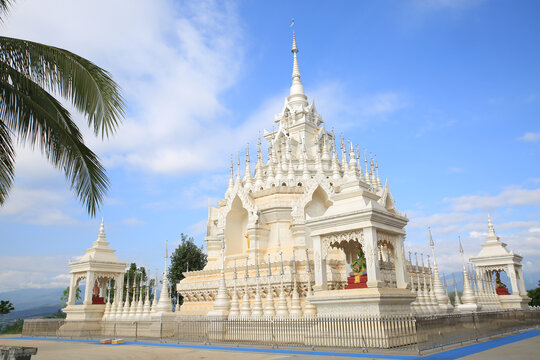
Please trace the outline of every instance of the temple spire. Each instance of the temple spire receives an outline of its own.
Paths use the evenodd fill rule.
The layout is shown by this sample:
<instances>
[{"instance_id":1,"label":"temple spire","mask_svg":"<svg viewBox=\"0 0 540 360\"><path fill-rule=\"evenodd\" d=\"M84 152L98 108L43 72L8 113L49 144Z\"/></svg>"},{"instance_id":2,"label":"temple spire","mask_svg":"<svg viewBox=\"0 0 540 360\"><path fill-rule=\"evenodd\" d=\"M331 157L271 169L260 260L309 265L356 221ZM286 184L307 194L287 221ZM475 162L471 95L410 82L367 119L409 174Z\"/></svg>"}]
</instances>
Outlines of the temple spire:
<instances>
[{"instance_id":1,"label":"temple spire","mask_svg":"<svg viewBox=\"0 0 540 360\"><path fill-rule=\"evenodd\" d=\"M245 188L250 188L252 184L252 178L250 165L249 146L249 142L246 147L245 165L244 184Z\"/></svg>"},{"instance_id":2,"label":"temple spire","mask_svg":"<svg viewBox=\"0 0 540 360\"><path fill-rule=\"evenodd\" d=\"M307 105L307 98L304 93L304 89L302 84L300 80L301 76L299 69L297 56L298 50L299 52L296 42L294 24L294 20L293 18L291 25L293 29L293 40L291 52L293 53L293 68L292 77L293 81L290 90L290 95L287 101L292 102L299 101Z\"/></svg>"},{"instance_id":3,"label":"temple spire","mask_svg":"<svg viewBox=\"0 0 540 360\"><path fill-rule=\"evenodd\" d=\"M488 213L488 236L487 238L488 242L497 242L499 241L499 237L496 235L493 224L492 223L490 215Z\"/></svg>"},{"instance_id":4,"label":"temple spire","mask_svg":"<svg viewBox=\"0 0 540 360\"><path fill-rule=\"evenodd\" d=\"M97 241L98 243L102 243L105 242L106 237L105 233L104 224L104 220L102 216L99 232L98 234Z\"/></svg>"}]
</instances>

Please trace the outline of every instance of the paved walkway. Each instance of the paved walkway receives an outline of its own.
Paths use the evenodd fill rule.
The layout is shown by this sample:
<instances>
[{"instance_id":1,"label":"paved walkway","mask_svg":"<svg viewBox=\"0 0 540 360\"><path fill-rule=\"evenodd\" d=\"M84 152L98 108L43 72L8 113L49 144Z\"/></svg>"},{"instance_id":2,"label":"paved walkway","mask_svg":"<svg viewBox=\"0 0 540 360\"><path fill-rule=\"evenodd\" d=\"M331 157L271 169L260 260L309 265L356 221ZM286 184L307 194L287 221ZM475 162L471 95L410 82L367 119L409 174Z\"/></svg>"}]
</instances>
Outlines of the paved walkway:
<instances>
[{"instance_id":1,"label":"paved walkway","mask_svg":"<svg viewBox=\"0 0 540 360\"><path fill-rule=\"evenodd\" d=\"M219 360L240 360L317 359L323 360L336 359L386 359L409 360L448 360L453 359L476 360L493 360L497 359L512 360L535 360L540 358L540 330L533 330L527 332L422 357L402 355L381 355L367 354L325 353L309 351L282 350L224 347L220 347L167 344L129 343L122 345L101 345L96 341L63 340L51 339L31 339L8 337L4 336L0 337L0 345L30 346L38 347L38 354L33 356L31 360L79 359L83 360L108 359L164 359L179 358L188 360L195 359L213 359L219 357Z\"/></svg>"}]
</instances>

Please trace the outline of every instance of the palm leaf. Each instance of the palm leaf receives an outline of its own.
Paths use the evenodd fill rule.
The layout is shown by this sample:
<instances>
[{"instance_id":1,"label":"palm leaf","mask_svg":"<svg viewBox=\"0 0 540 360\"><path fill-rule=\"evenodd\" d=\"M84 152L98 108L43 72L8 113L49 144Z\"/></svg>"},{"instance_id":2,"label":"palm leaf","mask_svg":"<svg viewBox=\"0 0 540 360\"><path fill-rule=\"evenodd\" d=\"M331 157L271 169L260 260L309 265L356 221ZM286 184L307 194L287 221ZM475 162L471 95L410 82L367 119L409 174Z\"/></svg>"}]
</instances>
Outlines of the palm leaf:
<instances>
[{"instance_id":1,"label":"palm leaf","mask_svg":"<svg viewBox=\"0 0 540 360\"><path fill-rule=\"evenodd\" d=\"M0 22L3 22L3 17L9 12L9 8L10 8L13 2L12 0L0 0Z\"/></svg>"},{"instance_id":2,"label":"palm leaf","mask_svg":"<svg viewBox=\"0 0 540 360\"><path fill-rule=\"evenodd\" d=\"M0 81L0 118L12 131L17 133L19 140L32 146L39 146L47 158L54 166L63 170L66 176L71 182L71 187L75 192L80 200L85 204L90 215L94 216L107 190L108 182L105 171L98 158L83 142L83 138L77 126L72 120L68 111L51 95L37 84L16 70L0 62L0 72L4 75Z\"/></svg>"},{"instance_id":3,"label":"palm leaf","mask_svg":"<svg viewBox=\"0 0 540 360\"><path fill-rule=\"evenodd\" d=\"M93 127L94 133L103 137L107 137L115 131L124 115L124 102L120 93L119 86L115 83L110 74L93 63L69 51L55 47L24 40L0 37L0 62L3 62L41 86L45 90L58 94L68 100L78 110L87 116L89 126Z\"/></svg>"},{"instance_id":4,"label":"palm leaf","mask_svg":"<svg viewBox=\"0 0 540 360\"><path fill-rule=\"evenodd\" d=\"M11 133L5 124L0 120L0 205L3 205L7 197L15 176L15 152L12 141Z\"/></svg>"}]
</instances>

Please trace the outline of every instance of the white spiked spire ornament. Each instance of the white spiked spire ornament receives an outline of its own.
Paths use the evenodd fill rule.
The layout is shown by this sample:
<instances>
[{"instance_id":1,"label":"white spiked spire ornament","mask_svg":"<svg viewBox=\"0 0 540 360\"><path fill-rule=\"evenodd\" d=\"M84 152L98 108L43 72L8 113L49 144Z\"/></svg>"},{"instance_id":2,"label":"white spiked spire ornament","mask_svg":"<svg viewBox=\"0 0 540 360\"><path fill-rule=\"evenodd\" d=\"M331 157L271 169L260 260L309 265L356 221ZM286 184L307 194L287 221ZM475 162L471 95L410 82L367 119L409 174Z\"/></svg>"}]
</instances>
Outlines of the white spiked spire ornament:
<instances>
[{"instance_id":1,"label":"white spiked spire ornament","mask_svg":"<svg viewBox=\"0 0 540 360\"><path fill-rule=\"evenodd\" d=\"M98 242L102 242L105 241L106 236L105 233L104 225L104 221L103 217L102 217L99 231L97 240Z\"/></svg>"},{"instance_id":2,"label":"white spiked spire ornament","mask_svg":"<svg viewBox=\"0 0 540 360\"><path fill-rule=\"evenodd\" d=\"M307 105L307 98L304 93L304 89L300 79L301 77L298 64L297 54L299 50L298 49L296 41L294 25L294 19L292 19L291 27L293 28L293 40L291 52L293 53L293 68L292 77L293 81L290 90L290 95L288 98L289 102L292 103L298 102Z\"/></svg>"},{"instance_id":3,"label":"white spiked spire ornament","mask_svg":"<svg viewBox=\"0 0 540 360\"><path fill-rule=\"evenodd\" d=\"M256 317L258 316L262 316L264 312L263 309L262 301L260 291L260 278L259 259L259 255L257 250L255 259L256 261L256 289L253 306L252 312L252 316Z\"/></svg>"},{"instance_id":4,"label":"white spiked spire ornament","mask_svg":"<svg viewBox=\"0 0 540 360\"><path fill-rule=\"evenodd\" d=\"M369 175L368 163L367 158L367 150L368 149L364 148L364 156L365 172L364 177L365 175L365 181L368 185L369 184L371 183Z\"/></svg>"},{"instance_id":5,"label":"white spiked spire ornament","mask_svg":"<svg viewBox=\"0 0 540 360\"><path fill-rule=\"evenodd\" d=\"M444 290L443 286L441 282L435 254L434 246L435 246L432 235L430 227L428 227L429 237L429 241L432 252L433 260L433 288L439 307L442 312L451 312L451 306L447 295Z\"/></svg>"},{"instance_id":6,"label":"white spiked spire ornament","mask_svg":"<svg viewBox=\"0 0 540 360\"><path fill-rule=\"evenodd\" d=\"M295 317L300 317L303 315L297 286L297 270L295 254L295 250L293 248L293 285L291 297L291 307L290 316Z\"/></svg>"},{"instance_id":7,"label":"white spiked spire ornament","mask_svg":"<svg viewBox=\"0 0 540 360\"><path fill-rule=\"evenodd\" d=\"M223 237L221 243L221 258L222 262L221 267L219 288L213 306L213 310L209 312L208 316L214 316L223 318L227 317L229 313L230 301L227 291L225 277L225 241Z\"/></svg>"},{"instance_id":8,"label":"white spiked spire ornament","mask_svg":"<svg viewBox=\"0 0 540 360\"><path fill-rule=\"evenodd\" d=\"M342 132L340 135L340 146L342 153L342 157L341 161L342 169L341 169L343 172L345 177L348 168L347 153L343 136Z\"/></svg>"},{"instance_id":9,"label":"white spiked spire ornament","mask_svg":"<svg viewBox=\"0 0 540 360\"><path fill-rule=\"evenodd\" d=\"M156 306L156 313L172 313L172 305L171 301L168 287L167 272L168 248L168 241L166 241L165 252L164 263L164 267L161 291L160 295L159 300Z\"/></svg>"},{"instance_id":10,"label":"white spiked spire ornament","mask_svg":"<svg viewBox=\"0 0 540 360\"><path fill-rule=\"evenodd\" d=\"M358 171L360 177L363 181L363 173L361 163L360 153L359 151L359 147L357 144L356 151L356 156Z\"/></svg>"},{"instance_id":11,"label":"white spiked spire ornament","mask_svg":"<svg viewBox=\"0 0 540 360\"><path fill-rule=\"evenodd\" d=\"M251 315L251 309L249 297L248 286L249 271L248 266L249 256L246 257L245 276L245 288L241 306L240 309L240 315L246 317L252 316Z\"/></svg>"},{"instance_id":12,"label":"white spiked spire ornament","mask_svg":"<svg viewBox=\"0 0 540 360\"><path fill-rule=\"evenodd\" d=\"M341 178L340 173L339 165L339 161L336 148L335 141L333 144L332 164L332 177L334 180L338 180Z\"/></svg>"},{"instance_id":13,"label":"white spiked spire ornament","mask_svg":"<svg viewBox=\"0 0 540 360\"><path fill-rule=\"evenodd\" d=\"M245 188L250 188L252 184L252 178L250 165L249 146L249 142L246 147L245 165L244 184Z\"/></svg>"},{"instance_id":14,"label":"white spiked spire ornament","mask_svg":"<svg viewBox=\"0 0 540 360\"><path fill-rule=\"evenodd\" d=\"M377 185L379 188L380 190L382 187L382 183L379 176L378 165L377 157L375 153L375 161L376 177Z\"/></svg>"},{"instance_id":15,"label":"white spiked spire ornament","mask_svg":"<svg viewBox=\"0 0 540 360\"><path fill-rule=\"evenodd\" d=\"M469 278L465 264L464 251L461 242L460 237L458 237L459 245L459 250L462 258L463 274L463 289L462 300L463 304L459 306L459 311L474 311L479 310L480 306L477 305L477 301L470 283Z\"/></svg>"},{"instance_id":16,"label":"white spiked spire ornament","mask_svg":"<svg viewBox=\"0 0 540 360\"><path fill-rule=\"evenodd\" d=\"M238 152L237 168L238 170L236 178L236 182L240 184L241 186L241 170L240 168L241 164L240 157L240 152Z\"/></svg>"},{"instance_id":17,"label":"white spiked spire ornament","mask_svg":"<svg viewBox=\"0 0 540 360\"><path fill-rule=\"evenodd\" d=\"M284 253L280 252L281 261L280 280L281 280L280 289L279 299L277 304L277 308L276 315L279 317L288 317L289 313L288 308L285 292L283 279L284 273L283 254Z\"/></svg>"},{"instance_id":18,"label":"white spiked spire ornament","mask_svg":"<svg viewBox=\"0 0 540 360\"><path fill-rule=\"evenodd\" d=\"M494 228L490 215L489 213L488 216L488 233L487 242L490 243L495 243L499 242L499 238L496 234Z\"/></svg>"},{"instance_id":19,"label":"white spiked spire ornament","mask_svg":"<svg viewBox=\"0 0 540 360\"><path fill-rule=\"evenodd\" d=\"M235 317L239 315L240 314L239 305L239 301L237 291L237 267L236 258L234 261L234 265L233 280L234 284L231 302L230 305L229 317Z\"/></svg>"},{"instance_id":20,"label":"white spiked spire ornament","mask_svg":"<svg viewBox=\"0 0 540 360\"><path fill-rule=\"evenodd\" d=\"M271 265L270 254L268 254L268 260L267 281L267 296L265 302L264 315L267 316L275 316L276 312L275 311L275 307L272 287L271 284L271 278L272 274L271 269Z\"/></svg>"},{"instance_id":21,"label":"white spiked spire ornament","mask_svg":"<svg viewBox=\"0 0 540 360\"><path fill-rule=\"evenodd\" d=\"M231 153L230 160L230 174L228 186L226 193L227 194L232 191L232 190L234 186L234 182L233 163L233 157Z\"/></svg>"}]
</instances>

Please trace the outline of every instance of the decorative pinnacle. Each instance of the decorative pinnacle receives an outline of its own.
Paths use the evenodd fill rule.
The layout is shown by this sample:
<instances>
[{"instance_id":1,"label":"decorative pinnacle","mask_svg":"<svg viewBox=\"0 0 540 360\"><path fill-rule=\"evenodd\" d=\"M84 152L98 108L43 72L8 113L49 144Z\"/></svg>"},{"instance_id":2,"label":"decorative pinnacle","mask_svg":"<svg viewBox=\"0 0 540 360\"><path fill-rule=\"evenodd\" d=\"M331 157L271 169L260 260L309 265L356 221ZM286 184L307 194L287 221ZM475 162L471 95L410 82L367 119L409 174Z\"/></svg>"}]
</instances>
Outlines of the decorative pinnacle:
<instances>
[{"instance_id":1,"label":"decorative pinnacle","mask_svg":"<svg viewBox=\"0 0 540 360\"><path fill-rule=\"evenodd\" d=\"M106 237L105 232L104 225L104 221L102 216L102 220L101 222L99 231L98 235L97 240L98 243L103 241L104 242Z\"/></svg>"},{"instance_id":2,"label":"decorative pinnacle","mask_svg":"<svg viewBox=\"0 0 540 360\"><path fill-rule=\"evenodd\" d=\"M307 272L310 273L311 273L311 269L309 261L309 251L306 247L305 251L306 253L306 262Z\"/></svg>"},{"instance_id":3,"label":"decorative pinnacle","mask_svg":"<svg viewBox=\"0 0 540 360\"><path fill-rule=\"evenodd\" d=\"M269 278L272 275L271 270L270 254L268 254L268 274L267 274Z\"/></svg>"},{"instance_id":4,"label":"decorative pinnacle","mask_svg":"<svg viewBox=\"0 0 540 360\"><path fill-rule=\"evenodd\" d=\"M295 274L297 274L296 261L295 256L295 252L293 248L293 274L297 275Z\"/></svg>"},{"instance_id":5,"label":"decorative pinnacle","mask_svg":"<svg viewBox=\"0 0 540 360\"><path fill-rule=\"evenodd\" d=\"M462 256L464 252L463 249L460 238L460 236L458 236L459 247L459 251L461 254Z\"/></svg>"},{"instance_id":6,"label":"decorative pinnacle","mask_svg":"<svg viewBox=\"0 0 540 360\"><path fill-rule=\"evenodd\" d=\"M290 90L290 95L288 99L290 101L297 100L302 102L307 105L307 98L304 93L304 89L302 84L300 80L301 77L298 64L297 54L299 50L297 46L296 41L294 26L294 18L291 25L293 28L293 42L291 51L293 54L293 68L292 77L293 81Z\"/></svg>"},{"instance_id":7,"label":"decorative pinnacle","mask_svg":"<svg viewBox=\"0 0 540 360\"><path fill-rule=\"evenodd\" d=\"M434 246L434 242L432 236L430 227L428 227L429 237L430 241L430 245L433 249Z\"/></svg>"},{"instance_id":8,"label":"decorative pinnacle","mask_svg":"<svg viewBox=\"0 0 540 360\"><path fill-rule=\"evenodd\" d=\"M489 236L492 237L496 237L495 231L494 229L490 215L489 213L488 216L488 228Z\"/></svg>"},{"instance_id":9,"label":"decorative pinnacle","mask_svg":"<svg viewBox=\"0 0 540 360\"><path fill-rule=\"evenodd\" d=\"M295 37L294 23L294 19L293 17L291 24L291 26L293 30L293 39L292 48L291 52L293 53L297 53L298 51L298 50Z\"/></svg>"}]
</instances>

